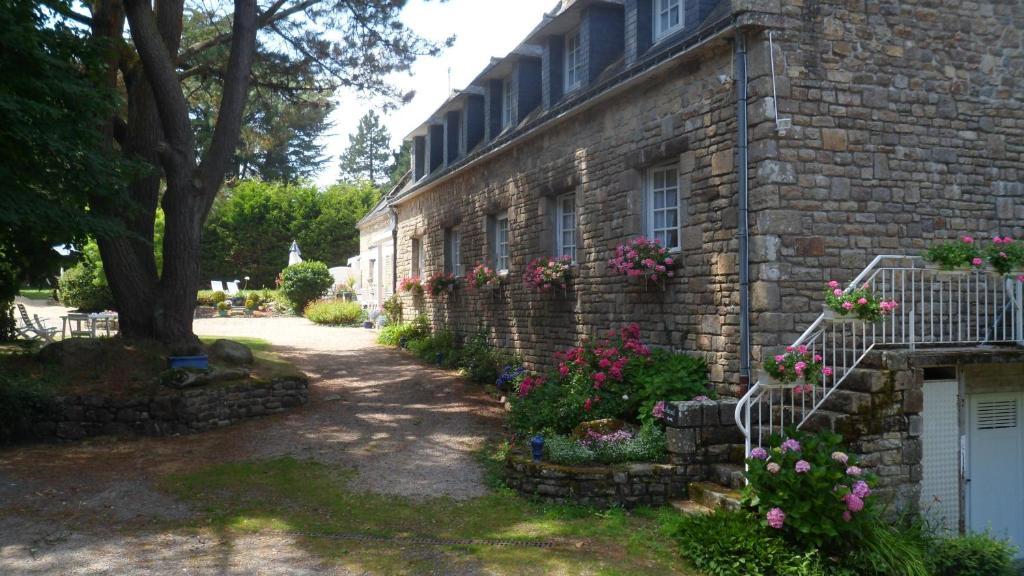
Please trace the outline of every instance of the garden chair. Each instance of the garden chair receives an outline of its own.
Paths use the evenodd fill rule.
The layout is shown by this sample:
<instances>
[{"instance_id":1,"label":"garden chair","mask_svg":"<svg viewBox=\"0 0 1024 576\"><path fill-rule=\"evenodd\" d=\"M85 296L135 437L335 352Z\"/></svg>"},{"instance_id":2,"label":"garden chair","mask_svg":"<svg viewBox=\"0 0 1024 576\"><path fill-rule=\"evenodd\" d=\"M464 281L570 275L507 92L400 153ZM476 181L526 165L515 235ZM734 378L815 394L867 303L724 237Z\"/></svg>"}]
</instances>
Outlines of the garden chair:
<instances>
[{"instance_id":1,"label":"garden chair","mask_svg":"<svg viewBox=\"0 0 1024 576\"><path fill-rule=\"evenodd\" d=\"M228 296L236 296L239 292L238 281L231 281L229 282L225 282L225 291Z\"/></svg>"},{"instance_id":2,"label":"garden chair","mask_svg":"<svg viewBox=\"0 0 1024 576\"><path fill-rule=\"evenodd\" d=\"M45 323L36 314L34 322L29 316L26 309L21 303L17 305L24 326L18 330L18 336L23 336L29 339L40 339L51 344L54 340L53 336L57 332L57 328L52 328L45 326Z\"/></svg>"},{"instance_id":3,"label":"garden chair","mask_svg":"<svg viewBox=\"0 0 1024 576\"><path fill-rule=\"evenodd\" d=\"M217 292L224 292L225 290L223 283L220 281L211 281L210 283L212 291Z\"/></svg>"}]
</instances>

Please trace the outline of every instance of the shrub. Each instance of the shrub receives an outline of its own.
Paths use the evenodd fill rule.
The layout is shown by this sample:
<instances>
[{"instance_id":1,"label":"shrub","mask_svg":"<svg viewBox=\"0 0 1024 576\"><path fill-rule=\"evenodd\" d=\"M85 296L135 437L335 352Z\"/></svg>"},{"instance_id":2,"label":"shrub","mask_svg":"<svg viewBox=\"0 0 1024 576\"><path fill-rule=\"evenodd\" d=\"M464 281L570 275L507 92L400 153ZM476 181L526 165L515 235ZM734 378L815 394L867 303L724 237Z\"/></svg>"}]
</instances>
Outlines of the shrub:
<instances>
[{"instance_id":1,"label":"shrub","mask_svg":"<svg viewBox=\"0 0 1024 576\"><path fill-rule=\"evenodd\" d=\"M548 460L558 464L573 465L592 463L612 464L628 462L654 462L663 460L665 455L665 434L661 429L653 425L645 425L635 435L625 430L602 435L591 431L586 438L579 440L563 435L553 435L545 438L545 455Z\"/></svg>"},{"instance_id":2,"label":"shrub","mask_svg":"<svg viewBox=\"0 0 1024 576\"><path fill-rule=\"evenodd\" d=\"M382 308L386 320L386 324L396 324L402 322L403 306L401 299L396 295L392 295L383 303Z\"/></svg>"},{"instance_id":3,"label":"shrub","mask_svg":"<svg viewBox=\"0 0 1024 576\"><path fill-rule=\"evenodd\" d=\"M628 372L627 377L635 386L634 395L639 407L638 417L642 421L652 420L652 411L657 402L668 401L690 400L702 396L714 397L714 392L708 386L707 365L703 358L656 349L652 352L647 361L634 363Z\"/></svg>"},{"instance_id":4,"label":"shrub","mask_svg":"<svg viewBox=\"0 0 1024 576\"><path fill-rule=\"evenodd\" d=\"M495 382L496 387L501 391L506 391L515 390L519 383L526 375L526 370L521 364L508 364L503 367Z\"/></svg>"},{"instance_id":5,"label":"shrub","mask_svg":"<svg viewBox=\"0 0 1024 576\"><path fill-rule=\"evenodd\" d=\"M428 319L423 315L419 315L411 323L394 324L385 326L378 337L378 343L391 346L402 347L407 347L409 342L429 336L431 332Z\"/></svg>"},{"instance_id":6,"label":"shrub","mask_svg":"<svg viewBox=\"0 0 1024 576\"><path fill-rule=\"evenodd\" d=\"M318 301L308 304L304 311L305 317L316 324L336 326L350 326L360 323L364 317L363 309L359 303L342 301Z\"/></svg>"},{"instance_id":7,"label":"shrub","mask_svg":"<svg viewBox=\"0 0 1024 576\"><path fill-rule=\"evenodd\" d=\"M839 566L858 576L931 576L931 571L925 557L927 545L930 538L919 522L901 528L890 526L876 517L871 517L864 525L863 529L851 543L851 549L848 555L839 559Z\"/></svg>"},{"instance_id":8,"label":"shrub","mask_svg":"<svg viewBox=\"0 0 1024 576\"><path fill-rule=\"evenodd\" d=\"M1007 542L993 538L990 534L985 533L947 538L936 538L928 551L928 556L933 564L934 576L1011 576L1015 573L1014 566L1015 548Z\"/></svg>"},{"instance_id":9,"label":"shrub","mask_svg":"<svg viewBox=\"0 0 1024 576\"><path fill-rule=\"evenodd\" d=\"M480 329L472 337L468 338L460 353L461 367L465 369L467 374L471 381L481 384L495 384L502 366L506 358L492 347L488 340L488 335L486 329Z\"/></svg>"},{"instance_id":10,"label":"shrub","mask_svg":"<svg viewBox=\"0 0 1024 576\"><path fill-rule=\"evenodd\" d=\"M197 292L196 301L197 305L206 306L215 306L226 299L225 293L221 291L205 290L201 290Z\"/></svg>"},{"instance_id":11,"label":"shrub","mask_svg":"<svg viewBox=\"0 0 1024 576\"><path fill-rule=\"evenodd\" d=\"M94 267L87 262L80 262L63 273L59 280L59 290L61 303L67 307L93 311L103 310L111 308L114 304L113 296L104 278L97 273Z\"/></svg>"},{"instance_id":12,"label":"shrub","mask_svg":"<svg viewBox=\"0 0 1024 576\"><path fill-rule=\"evenodd\" d=\"M825 576L829 574L819 553L815 551L802 552L794 550L784 541L759 524L751 514L745 511L718 510L708 515L671 515L662 517L662 530L678 544L682 553L697 568L709 576Z\"/></svg>"},{"instance_id":13,"label":"shrub","mask_svg":"<svg viewBox=\"0 0 1024 576\"><path fill-rule=\"evenodd\" d=\"M793 432L786 440L773 435L769 442L770 449L755 448L747 460L747 478L750 482L744 492L744 504L757 512L763 523L804 548L819 548L831 553L847 549L849 545L872 519L870 478L856 464L855 458L840 449L841 436L832 433L804 434Z\"/></svg>"},{"instance_id":14,"label":"shrub","mask_svg":"<svg viewBox=\"0 0 1024 576\"><path fill-rule=\"evenodd\" d=\"M325 263L314 261L306 261L289 266L281 272L281 292L291 303L294 310L301 311L305 309L308 304L324 295L333 283L333 279Z\"/></svg>"},{"instance_id":15,"label":"shrub","mask_svg":"<svg viewBox=\"0 0 1024 576\"><path fill-rule=\"evenodd\" d=\"M0 444L16 440L29 431L28 424L38 419L40 414L47 412L51 407L54 400L53 391L36 378L18 378L0 374Z\"/></svg>"},{"instance_id":16,"label":"shrub","mask_svg":"<svg viewBox=\"0 0 1024 576\"><path fill-rule=\"evenodd\" d=\"M409 350L422 360L431 363L436 363L441 366L448 368L456 367L459 362L459 352L456 346L456 338L453 332L446 330L441 330L434 334L410 340L408 346Z\"/></svg>"},{"instance_id":17,"label":"shrub","mask_svg":"<svg viewBox=\"0 0 1024 576\"><path fill-rule=\"evenodd\" d=\"M510 425L517 433L528 436L538 433L549 435L553 433L567 433L581 421L578 417L566 421L565 406L563 401L564 393L559 385L539 376L526 376L516 385L516 394L510 395L511 410L509 416Z\"/></svg>"}]
</instances>

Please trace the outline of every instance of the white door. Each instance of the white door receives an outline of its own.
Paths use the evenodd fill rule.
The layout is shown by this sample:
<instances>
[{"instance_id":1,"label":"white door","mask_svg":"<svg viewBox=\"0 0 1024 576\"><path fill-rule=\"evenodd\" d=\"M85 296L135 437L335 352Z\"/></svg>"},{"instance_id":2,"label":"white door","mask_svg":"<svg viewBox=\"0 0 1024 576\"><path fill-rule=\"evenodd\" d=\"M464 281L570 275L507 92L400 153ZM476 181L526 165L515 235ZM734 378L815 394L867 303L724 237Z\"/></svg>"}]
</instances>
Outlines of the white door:
<instances>
[{"instance_id":1,"label":"white door","mask_svg":"<svg viewBox=\"0 0 1024 576\"><path fill-rule=\"evenodd\" d=\"M994 536L1011 540L1020 550L1024 550L1024 392L973 394L969 396L969 423L967 528L977 532L989 530Z\"/></svg>"}]
</instances>

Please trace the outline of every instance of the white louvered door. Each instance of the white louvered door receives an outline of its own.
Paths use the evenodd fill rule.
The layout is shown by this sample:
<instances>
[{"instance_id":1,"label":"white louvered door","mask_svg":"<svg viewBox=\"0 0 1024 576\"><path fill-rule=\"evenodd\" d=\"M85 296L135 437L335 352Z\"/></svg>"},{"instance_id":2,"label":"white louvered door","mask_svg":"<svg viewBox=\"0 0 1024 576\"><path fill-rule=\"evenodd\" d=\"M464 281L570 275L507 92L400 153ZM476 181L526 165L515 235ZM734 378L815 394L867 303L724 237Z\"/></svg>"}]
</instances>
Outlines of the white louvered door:
<instances>
[{"instance_id":1,"label":"white louvered door","mask_svg":"<svg viewBox=\"0 0 1024 576\"><path fill-rule=\"evenodd\" d=\"M970 394L969 428L967 525L970 530L978 532L990 530L995 536L1011 540L1020 550L1024 550L1024 392Z\"/></svg>"}]
</instances>

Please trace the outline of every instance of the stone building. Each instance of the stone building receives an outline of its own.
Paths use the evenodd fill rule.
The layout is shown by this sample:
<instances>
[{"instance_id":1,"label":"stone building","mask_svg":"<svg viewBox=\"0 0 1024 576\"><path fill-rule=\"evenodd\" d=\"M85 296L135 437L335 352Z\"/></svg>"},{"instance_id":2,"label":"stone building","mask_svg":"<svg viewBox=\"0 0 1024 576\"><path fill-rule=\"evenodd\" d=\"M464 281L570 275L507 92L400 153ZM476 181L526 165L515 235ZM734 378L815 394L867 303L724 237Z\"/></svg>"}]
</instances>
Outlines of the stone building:
<instances>
[{"instance_id":1,"label":"stone building","mask_svg":"<svg viewBox=\"0 0 1024 576\"><path fill-rule=\"evenodd\" d=\"M822 286L831 279L848 283L871 265L871 281L893 294L897 271L921 267L918 256L930 243L967 235L1021 236L1024 231L1024 4L1010 1L716 0L564 0L509 54L493 62L408 136L414 151L412 180L386 202L394 214L396 278L447 271L459 275L484 262L508 275L503 287L405 303L461 335L485 329L495 344L518 353L533 368L545 367L553 351L613 327L637 321L649 343L702 355L720 392L756 402L757 364L803 334L813 346L836 352L837 343L820 324ZM795 417L839 428L841 416L871 413L852 429L890 488L912 503L941 497L950 527L976 528L988 521L1024 543L1024 367L1019 352L1024 339L1018 288L997 278L982 285L977 277L975 291L1002 297L1007 308L990 308L1010 329L965 321L976 337L946 338L914 330L926 314L950 314L949 309L902 307L912 315L885 324L901 335L888 340L850 333L870 354L840 349L845 368L833 381L863 388L832 395ZM1013 414L1014 430L1003 447L1017 452L1012 517L1000 515L974 487L1001 488L992 461L959 470L959 441L979 432L973 407L992 401ZM656 237L678 257L676 275L660 287L644 286L612 272L607 264L617 245L636 236ZM575 260L574 283L565 293L536 294L520 280L531 258L568 254ZM931 296L955 284L899 271ZM914 355L918 348L938 343L968 345L939 355ZM902 263L872 262L879 255L906 256ZM1008 344L979 356L976 346ZM968 398L983 389L1000 398ZM881 348L905 349L895 356Z\"/></svg>"}]
</instances>

